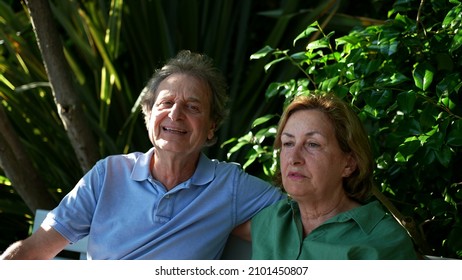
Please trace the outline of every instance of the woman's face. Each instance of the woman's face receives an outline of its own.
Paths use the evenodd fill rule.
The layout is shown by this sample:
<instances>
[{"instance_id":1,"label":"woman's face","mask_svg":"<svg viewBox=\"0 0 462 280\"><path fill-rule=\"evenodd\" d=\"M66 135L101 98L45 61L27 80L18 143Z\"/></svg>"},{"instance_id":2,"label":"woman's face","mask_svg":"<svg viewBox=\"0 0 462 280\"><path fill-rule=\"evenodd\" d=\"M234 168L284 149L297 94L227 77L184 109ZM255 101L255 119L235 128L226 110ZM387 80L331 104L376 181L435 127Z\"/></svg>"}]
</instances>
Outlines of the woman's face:
<instances>
[{"instance_id":1,"label":"woman's face","mask_svg":"<svg viewBox=\"0 0 462 280\"><path fill-rule=\"evenodd\" d=\"M282 180L284 188L296 201L310 200L328 200L335 195L343 193L342 181L343 177L349 176L356 168L356 164L352 156L343 152L339 146L332 123L324 113L318 110L312 109L297 111L290 116L281 134L281 143L280 160Z\"/></svg>"},{"instance_id":2,"label":"woman's face","mask_svg":"<svg viewBox=\"0 0 462 280\"><path fill-rule=\"evenodd\" d=\"M149 122L149 135L154 147L160 151L179 153L183 155L198 154L204 145L207 139L213 138L215 125L210 117L211 103L211 91L207 84L196 78L185 74L173 74L160 83L156 93L157 97L152 110Z\"/></svg>"}]
</instances>

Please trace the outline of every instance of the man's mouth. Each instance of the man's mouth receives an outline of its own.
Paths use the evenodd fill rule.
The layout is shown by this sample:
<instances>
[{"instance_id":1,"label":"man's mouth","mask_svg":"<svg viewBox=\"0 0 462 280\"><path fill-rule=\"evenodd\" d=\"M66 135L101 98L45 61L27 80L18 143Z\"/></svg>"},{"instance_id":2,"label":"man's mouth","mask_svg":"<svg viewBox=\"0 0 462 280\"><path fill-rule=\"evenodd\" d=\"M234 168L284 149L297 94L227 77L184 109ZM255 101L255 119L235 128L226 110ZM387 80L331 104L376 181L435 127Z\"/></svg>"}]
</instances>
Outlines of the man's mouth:
<instances>
[{"instance_id":1,"label":"man's mouth","mask_svg":"<svg viewBox=\"0 0 462 280\"><path fill-rule=\"evenodd\" d=\"M162 127L163 131L175 134L185 134L188 132L185 130L175 128L163 127Z\"/></svg>"}]
</instances>

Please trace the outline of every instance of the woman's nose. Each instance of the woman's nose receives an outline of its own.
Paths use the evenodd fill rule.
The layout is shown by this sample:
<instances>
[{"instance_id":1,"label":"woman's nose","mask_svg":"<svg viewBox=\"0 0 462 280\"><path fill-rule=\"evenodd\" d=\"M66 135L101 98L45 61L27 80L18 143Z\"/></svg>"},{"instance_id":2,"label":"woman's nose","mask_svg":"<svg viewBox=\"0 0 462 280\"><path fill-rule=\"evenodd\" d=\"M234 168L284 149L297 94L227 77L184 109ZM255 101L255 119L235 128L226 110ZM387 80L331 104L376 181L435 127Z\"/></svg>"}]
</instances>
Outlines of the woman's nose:
<instances>
[{"instance_id":1,"label":"woman's nose","mask_svg":"<svg viewBox=\"0 0 462 280\"><path fill-rule=\"evenodd\" d=\"M295 146L293 150L292 148L290 155L289 156L289 163L292 165L299 165L304 163L304 159L303 158L301 149L299 147Z\"/></svg>"}]
</instances>

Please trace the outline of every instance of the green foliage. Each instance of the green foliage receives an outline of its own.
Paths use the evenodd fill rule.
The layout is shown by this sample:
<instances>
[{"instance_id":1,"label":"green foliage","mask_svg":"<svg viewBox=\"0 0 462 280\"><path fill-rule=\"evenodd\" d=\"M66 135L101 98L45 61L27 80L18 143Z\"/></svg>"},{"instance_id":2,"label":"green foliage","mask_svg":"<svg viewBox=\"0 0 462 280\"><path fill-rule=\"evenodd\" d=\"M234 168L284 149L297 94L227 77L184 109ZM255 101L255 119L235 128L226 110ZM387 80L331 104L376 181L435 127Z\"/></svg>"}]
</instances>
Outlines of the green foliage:
<instances>
[{"instance_id":1,"label":"green foliage","mask_svg":"<svg viewBox=\"0 0 462 280\"><path fill-rule=\"evenodd\" d=\"M306 42L305 49L301 51L281 50L268 45L250 57L256 59L270 56L273 60L266 64L265 69L276 68L286 61L301 72L295 79L271 84L266 92L268 103L283 97L285 104L295 96L314 90L331 91L348 101L356 110L366 127L376 160L375 178L380 188L394 203L401 213L414 219L431 250L424 253L456 258L462 258L462 211L460 207L462 200L462 180L460 170L462 159L462 97L459 90L462 85L462 4L459 0L445 1L441 0L425 1L422 6L416 6L416 1L397 1L389 13L390 20L383 24L354 30L343 36L336 36L333 31L325 35L318 23L312 24L294 40L294 45ZM251 146L245 166L258 163L262 165L266 175L271 176L277 163L277 159L271 146L274 135L275 124L272 115L263 122L259 118L254 123L255 128L245 136L229 140L226 145L234 144L229 153ZM320 39L308 40L313 32L322 32ZM262 145L264 137L267 143Z\"/></svg>"}]
</instances>

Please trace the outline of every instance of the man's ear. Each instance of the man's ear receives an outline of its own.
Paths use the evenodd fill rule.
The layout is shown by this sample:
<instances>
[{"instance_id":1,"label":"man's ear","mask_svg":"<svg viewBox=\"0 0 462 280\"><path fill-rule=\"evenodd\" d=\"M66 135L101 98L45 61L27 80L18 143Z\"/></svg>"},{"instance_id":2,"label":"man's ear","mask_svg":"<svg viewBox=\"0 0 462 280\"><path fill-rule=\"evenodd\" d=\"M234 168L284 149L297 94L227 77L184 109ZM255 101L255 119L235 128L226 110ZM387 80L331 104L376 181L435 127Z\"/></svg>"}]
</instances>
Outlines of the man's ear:
<instances>
[{"instance_id":1,"label":"man's ear","mask_svg":"<svg viewBox=\"0 0 462 280\"><path fill-rule=\"evenodd\" d=\"M216 124L217 123L213 122L210 127L209 130L209 132L207 138L208 140L212 140L214 136L216 128Z\"/></svg>"}]
</instances>

